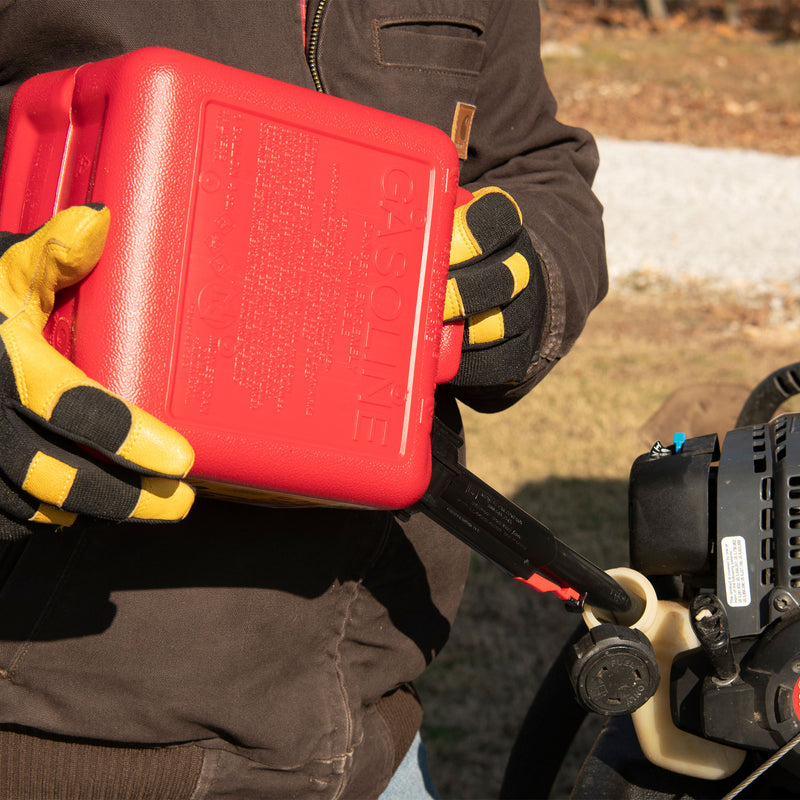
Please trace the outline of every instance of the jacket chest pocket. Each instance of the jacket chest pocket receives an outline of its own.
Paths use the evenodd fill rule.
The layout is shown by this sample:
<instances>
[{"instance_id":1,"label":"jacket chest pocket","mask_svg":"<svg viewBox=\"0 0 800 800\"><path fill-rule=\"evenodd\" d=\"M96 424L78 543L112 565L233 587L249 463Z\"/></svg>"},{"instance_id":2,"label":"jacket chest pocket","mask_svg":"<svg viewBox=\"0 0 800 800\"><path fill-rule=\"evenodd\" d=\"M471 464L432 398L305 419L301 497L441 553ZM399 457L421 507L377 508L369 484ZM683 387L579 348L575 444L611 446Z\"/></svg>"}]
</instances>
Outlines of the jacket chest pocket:
<instances>
[{"instance_id":1,"label":"jacket chest pocket","mask_svg":"<svg viewBox=\"0 0 800 800\"><path fill-rule=\"evenodd\" d=\"M474 0L451 0L451 2L378 2L372 22L372 31L376 62L381 68L414 70L476 77L481 69L485 48L484 38L488 3Z\"/></svg>"},{"instance_id":2,"label":"jacket chest pocket","mask_svg":"<svg viewBox=\"0 0 800 800\"><path fill-rule=\"evenodd\" d=\"M329 0L322 28L320 51L320 63L323 80L329 92L370 106L434 125L449 134L458 103L474 103L485 56L490 0L365 0L359 3Z\"/></svg>"}]
</instances>

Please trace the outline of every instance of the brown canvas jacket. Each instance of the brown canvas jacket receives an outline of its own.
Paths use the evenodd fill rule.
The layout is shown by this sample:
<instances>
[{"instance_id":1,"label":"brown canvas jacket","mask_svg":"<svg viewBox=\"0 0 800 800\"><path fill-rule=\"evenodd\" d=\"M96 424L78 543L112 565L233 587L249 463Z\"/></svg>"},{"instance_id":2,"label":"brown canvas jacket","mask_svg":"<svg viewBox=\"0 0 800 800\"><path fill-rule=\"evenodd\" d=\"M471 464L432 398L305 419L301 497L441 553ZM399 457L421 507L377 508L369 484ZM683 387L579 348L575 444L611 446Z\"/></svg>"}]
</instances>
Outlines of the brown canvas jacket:
<instances>
[{"instance_id":1,"label":"brown canvas jacket","mask_svg":"<svg viewBox=\"0 0 800 800\"><path fill-rule=\"evenodd\" d=\"M274 510L199 499L186 522L170 526L93 524L71 531L38 533L22 544L5 545L0 560L0 728L0 796L52 797L54 774L85 798L88 780L103 800L124 796L198 800L305 797L376 797L387 783L419 724L419 706L408 686L444 646L462 593L469 557L463 545L418 515L402 526L389 513L335 510ZM324 91L434 124L449 133L456 102L474 103L477 109L461 181L470 188L497 183L516 197L546 271L550 309L540 357L520 387L498 387L464 398L480 410L496 411L518 400L566 353L606 289L601 210L590 189L598 154L588 133L555 122L555 104L544 80L538 49L538 3L527 0L312 0L307 9L297 0L0 0L0 131L4 130L12 94L26 77L153 45L172 47L313 89L315 77ZM452 398L443 398L446 414L454 411Z\"/></svg>"}]
</instances>

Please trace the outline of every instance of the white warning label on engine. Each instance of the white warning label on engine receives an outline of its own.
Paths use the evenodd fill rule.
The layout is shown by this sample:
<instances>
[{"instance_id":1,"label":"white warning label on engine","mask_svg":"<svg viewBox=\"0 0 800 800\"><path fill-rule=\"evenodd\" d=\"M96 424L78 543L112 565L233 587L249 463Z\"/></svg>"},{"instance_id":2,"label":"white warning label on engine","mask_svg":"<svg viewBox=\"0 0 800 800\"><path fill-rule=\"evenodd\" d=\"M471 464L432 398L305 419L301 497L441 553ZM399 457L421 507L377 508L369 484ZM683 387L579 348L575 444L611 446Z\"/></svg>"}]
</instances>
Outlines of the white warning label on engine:
<instances>
[{"instance_id":1,"label":"white warning label on engine","mask_svg":"<svg viewBox=\"0 0 800 800\"><path fill-rule=\"evenodd\" d=\"M741 536L731 536L721 539L721 548L727 603L728 607L745 607L751 603L751 597L745 538Z\"/></svg>"}]
</instances>

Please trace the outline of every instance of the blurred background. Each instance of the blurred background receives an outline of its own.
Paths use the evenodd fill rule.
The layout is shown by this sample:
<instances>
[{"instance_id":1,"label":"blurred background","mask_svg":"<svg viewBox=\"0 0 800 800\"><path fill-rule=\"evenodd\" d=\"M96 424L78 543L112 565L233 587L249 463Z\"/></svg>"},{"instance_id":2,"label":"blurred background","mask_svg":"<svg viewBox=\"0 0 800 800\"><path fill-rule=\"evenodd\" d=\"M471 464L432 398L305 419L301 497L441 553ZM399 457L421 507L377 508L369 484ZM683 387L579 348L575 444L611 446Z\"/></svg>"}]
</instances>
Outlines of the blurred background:
<instances>
[{"instance_id":1,"label":"blurred background","mask_svg":"<svg viewBox=\"0 0 800 800\"><path fill-rule=\"evenodd\" d=\"M796 186L800 168L800 2L796 0L641 0L547 0L543 4L543 57L562 121L587 127L600 139L601 171L596 191L606 205L611 289L573 351L535 391L512 410L488 418L466 412L469 468L549 526L557 536L605 568L627 565L627 479L632 461L660 438L670 441L676 429L691 435L729 430L748 391L771 371L798 359L798 254ZM447 648L418 685L426 710L423 733L434 778L444 800L476 800L498 796L506 761L520 725L543 676L577 622L553 596L537 594L474 557L465 599ZM751 176L732 186L720 186L732 208L754 195L753 183L766 181L753 203L764 219L746 209L752 230L733 255L725 249L725 228L674 223L688 182L670 166L650 178L634 175L620 192L620 170L646 157L649 170L661 160L711 171L693 183L711 193L715 175ZM585 724L558 779L553 796L567 798L576 773L600 723ZM631 219L619 204L621 192L633 200L642 219ZM664 200L663 187L671 186L671 205ZM678 244L686 245L693 258L683 258ZM716 216L731 216L727 205Z\"/></svg>"}]
</instances>

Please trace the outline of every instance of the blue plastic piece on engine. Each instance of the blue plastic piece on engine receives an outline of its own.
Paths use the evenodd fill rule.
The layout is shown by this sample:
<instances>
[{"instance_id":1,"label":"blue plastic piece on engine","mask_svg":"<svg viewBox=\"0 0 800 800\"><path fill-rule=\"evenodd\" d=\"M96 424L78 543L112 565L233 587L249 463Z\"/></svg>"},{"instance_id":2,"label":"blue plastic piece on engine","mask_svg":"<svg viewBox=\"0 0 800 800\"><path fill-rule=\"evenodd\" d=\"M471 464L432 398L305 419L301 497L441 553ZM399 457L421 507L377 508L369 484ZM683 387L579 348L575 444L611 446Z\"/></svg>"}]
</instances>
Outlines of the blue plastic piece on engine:
<instances>
[{"instance_id":1,"label":"blue plastic piece on engine","mask_svg":"<svg viewBox=\"0 0 800 800\"><path fill-rule=\"evenodd\" d=\"M685 433L681 432L676 432L673 437L673 441L675 448L675 453L680 453L686 441L686 437Z\"/></svg>"}]
</instances>

